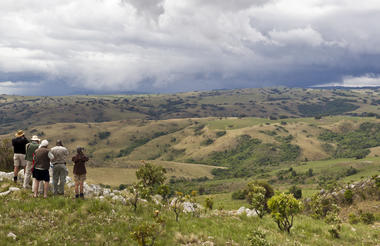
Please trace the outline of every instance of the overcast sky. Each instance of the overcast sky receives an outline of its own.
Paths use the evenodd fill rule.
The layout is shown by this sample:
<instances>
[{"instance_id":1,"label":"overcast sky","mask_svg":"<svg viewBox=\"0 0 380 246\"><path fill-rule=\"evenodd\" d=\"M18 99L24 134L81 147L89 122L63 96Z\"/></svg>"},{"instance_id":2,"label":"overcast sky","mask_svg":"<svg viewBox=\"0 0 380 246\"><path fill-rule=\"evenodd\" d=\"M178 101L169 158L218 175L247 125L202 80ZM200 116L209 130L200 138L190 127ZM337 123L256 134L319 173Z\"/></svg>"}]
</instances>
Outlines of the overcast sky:
<instances>
[{"instance_id":1,"label":"overcast sky","mask_svg":"<svg viewBox=\"0 0 380 246\"><path fill-rule=\"evenodd\" d=\"M380 86L380 0L162 0L0 0L0 93L31 95L62 95L84 93L113 93L131 91L166 93L179 91L261 87L280 85L294 87L326 85L365 86Z\"/></svg>"}]
</instances>

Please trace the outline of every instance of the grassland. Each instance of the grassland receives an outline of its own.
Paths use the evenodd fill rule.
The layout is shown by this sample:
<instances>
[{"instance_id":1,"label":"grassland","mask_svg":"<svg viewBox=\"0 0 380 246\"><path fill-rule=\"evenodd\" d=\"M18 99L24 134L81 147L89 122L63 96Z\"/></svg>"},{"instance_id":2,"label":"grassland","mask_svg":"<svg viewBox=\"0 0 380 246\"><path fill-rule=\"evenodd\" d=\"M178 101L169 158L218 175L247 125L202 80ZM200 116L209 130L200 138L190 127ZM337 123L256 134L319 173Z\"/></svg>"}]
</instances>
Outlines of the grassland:
<instances>
[{"instance_id":1,"label":"grassland","mask_svg":"<svg viewBox=\"0 0 380 246\"><path fill-rule=\"evenodd\" d=\"M208 241L218 245L250 245L248 240L253 231L260 230L266 235L266 240L273 245L379 245L380 225L376 223L368 226L360 223L354 225L343 223L339 239L333 239L328 232L331 226L321 220L317 220L305 215L295 217L295 224L290 235L279 231L276 225L268 215L261 219L257 217L215 215L209 212L204 212L200 218L182 214L178 223L175 221L173 212L164 207L159 207L148 204L140 207L135 214L131 207L108 200L101 201L93 199L81 200L71 199L72 193L67 193L68 197L50 197L46 199L34 199L29 192L20 191L5 197L1 197L0 218L0 240L2 245L23 245L27 244L44 245L138 245L132 238L131 234L137 226L143 223L153 223L154 210L159 209L161 218L165 221L164 228L157 238L155 245L185 245L190 243L197 244ZM16 239L6 236L11 232L16 235Z\"/></svg>"},{"instance_id":2,"label":"grassland","mask_svg":"<svg viewBox=\"0 0 380 246\"><path fill-rule=\"evenodd\" d=\"M109 185L117 188L120 184L131 184L137 181L135 173L138 168L142 165L140 161L128 161L128 166L122 168L118 167L88 167L87 170L88 173L87 178L87 182L92 183ZM192 164L186 163L182 163L159 161L150 161L151 164L155 165L159 165L165 168L167 172L166 175L168 180L173 177L179 178L192 179L203 177L212 178L211 170L215 168L222 168L206 165ZM73 165L69 165L68 167L70 175L72 173Z\"/></svg>"}]
</instances>

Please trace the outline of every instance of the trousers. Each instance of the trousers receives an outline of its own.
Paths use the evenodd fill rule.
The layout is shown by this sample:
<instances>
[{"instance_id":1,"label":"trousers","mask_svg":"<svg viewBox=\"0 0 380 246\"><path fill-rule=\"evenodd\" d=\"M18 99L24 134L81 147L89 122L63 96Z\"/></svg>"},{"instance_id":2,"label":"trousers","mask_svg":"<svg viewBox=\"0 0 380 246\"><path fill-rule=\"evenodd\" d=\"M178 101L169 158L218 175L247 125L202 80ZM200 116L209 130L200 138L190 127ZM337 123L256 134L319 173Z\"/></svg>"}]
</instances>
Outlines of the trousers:
<instances>
[{"instance_id":1,"label":"trousers","mask_svg":"<svg viewBox=\"0 0 380 246\"><path fill-rule=\"evenodd\" d=\"M66 180L66 176L68 175L68 171L65 164L56 164L54 165L53 166L53 190L54 194L64 194L64 187Z\"/></svg>"}]
</instances>

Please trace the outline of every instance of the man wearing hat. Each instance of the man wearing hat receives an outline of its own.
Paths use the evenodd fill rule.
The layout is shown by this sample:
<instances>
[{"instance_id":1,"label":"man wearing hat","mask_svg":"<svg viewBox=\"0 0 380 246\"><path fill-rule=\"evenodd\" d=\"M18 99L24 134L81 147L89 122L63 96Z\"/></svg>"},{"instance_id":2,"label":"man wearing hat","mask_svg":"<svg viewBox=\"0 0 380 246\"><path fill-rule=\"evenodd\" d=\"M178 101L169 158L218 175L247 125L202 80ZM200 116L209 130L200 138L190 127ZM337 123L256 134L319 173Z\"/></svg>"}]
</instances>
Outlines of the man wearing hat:
<instances>
[{"instance_id":1,"label":"man wearing hat","mask_svg":"<svg viewBox=\"0 0 380 246\"><path fill-rule=\"evenodd\" d=\"M24 174L25 172L26 161L25 158L26 150L26 146L29 142L24 135L24 133L22 130L18 130L16 134L15 133L16 138L12 139L12 143L14 151L14 180L15 184L17 181L17 177L20 170L20 167L25 169L24 170Z\"/></svg>"},{"instance_id":2,"label":"man wearing hat","mask_svg":"<svg viewBox=\"0 0 380 246\"><path fill-rule=\"evenodd\" d=\"M26 163L26 172L24 178L24 182L23 186L25 189L30 187L30 182L32 173L31 168L32 170L33 161L33 157L35 150L39 148L40 138L39 140L38 136L34 135L30 140L32 141L26 145L26 153L25 157Z\"/></svg>"}]
</instances>

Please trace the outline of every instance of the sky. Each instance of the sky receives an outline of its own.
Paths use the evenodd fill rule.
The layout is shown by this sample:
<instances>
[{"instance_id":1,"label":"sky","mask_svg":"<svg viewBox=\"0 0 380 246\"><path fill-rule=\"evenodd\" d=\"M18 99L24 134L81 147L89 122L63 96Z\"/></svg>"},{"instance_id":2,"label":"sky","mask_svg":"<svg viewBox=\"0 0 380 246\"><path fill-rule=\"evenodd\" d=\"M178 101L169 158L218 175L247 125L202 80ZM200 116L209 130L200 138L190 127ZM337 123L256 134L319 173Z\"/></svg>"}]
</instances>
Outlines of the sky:
<instances>
[{"instance_id":1,"label":"sky","mask_svg":"<svg viewBox=\"0 0 380 246\"><path fill-rule=\"evenodd\" d=\"M0 94L39 95L64 95L94 93L105 94L133 92L168 93L185 91L279 86L296 87L327 86L380 86L380 0L161 0L0 0Z\"/></svg>"}]
</instances>

